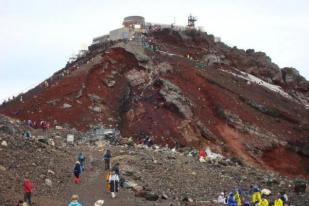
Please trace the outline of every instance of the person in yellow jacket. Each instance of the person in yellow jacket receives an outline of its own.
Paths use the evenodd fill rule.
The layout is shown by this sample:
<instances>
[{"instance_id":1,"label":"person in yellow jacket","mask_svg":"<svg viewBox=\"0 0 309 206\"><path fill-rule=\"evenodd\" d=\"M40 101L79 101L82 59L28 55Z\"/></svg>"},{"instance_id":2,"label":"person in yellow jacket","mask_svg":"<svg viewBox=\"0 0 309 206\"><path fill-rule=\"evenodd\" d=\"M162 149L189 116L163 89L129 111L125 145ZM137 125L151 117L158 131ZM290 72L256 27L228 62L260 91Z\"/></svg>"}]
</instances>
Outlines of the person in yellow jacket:
<instances>
[{"instance_id":1,"label":"person in yellow jacket","mask_svg":"<svg viewBox=\"0 0 309 206\"><path fill-rule=\"evenodd\" d=\"M237 190L234 195L234 199L237 203L238 206L241 206L242 205L241 196L239 190Z\"/></svg>"},{"instance_id":2,"label":"person in yellow jacket","mask_svg":"<svg viewBox=\"0 0 309 206\"><path fill-rule=\"evenodd\" d=\"M257 204L255 203L260 203L262 200L261 196L261 192L258 188L254 188L252 195L251 201L252 205Z\"/></svg>"},{"instance_id":3,"label":"person in yellow jacket","mask_svg":"<svg viewBox=\"0 0 309 206\"><path fill-rule=\"evenodd\" d=\"M259 202L258 206L269 206L269 203L265 196L266 195L263 195L261 201L262 202Z\"/></svg>"},{"instance_id":4,"label":"person in yellow jacket","mask_svg":"<svg viewBox=\"0 0 309 206\"><path fill-rule=\"evenodd\" d=\"M281 198L281 194L279 193L278 192L277 199L275 199L274 204L274 206L283 206L284 204L283 205L283 200Z\"/></svg>"}]
</instances>

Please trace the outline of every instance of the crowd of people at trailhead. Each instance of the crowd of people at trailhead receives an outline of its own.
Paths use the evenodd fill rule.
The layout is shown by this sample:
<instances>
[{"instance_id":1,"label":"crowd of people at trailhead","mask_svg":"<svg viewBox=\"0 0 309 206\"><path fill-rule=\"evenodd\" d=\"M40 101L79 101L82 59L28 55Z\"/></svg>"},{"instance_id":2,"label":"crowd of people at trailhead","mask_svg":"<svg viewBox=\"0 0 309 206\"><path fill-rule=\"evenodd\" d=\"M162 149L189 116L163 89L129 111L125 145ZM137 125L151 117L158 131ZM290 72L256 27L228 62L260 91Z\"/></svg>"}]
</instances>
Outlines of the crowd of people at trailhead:
<instances>
[{"instance_id":1,"label":"crowd of people at trailhead","mask_svg":"<svg viewBox=\"0 0 309 206\"><path fill-rule=\"evenodd\" d=\"M258 186L254 185L251 185L249 190L245 191L240 189L236 189L228 194L226 191L222 192L218 197L218 198L217 202L222 205L233 206L287 206L288 204L288 198L287 194L283 191L277 194L276 198L272 200L269 197L271 193L271 191L267 189L264 189L260 190Z\"/></svg>"}]
</instances>

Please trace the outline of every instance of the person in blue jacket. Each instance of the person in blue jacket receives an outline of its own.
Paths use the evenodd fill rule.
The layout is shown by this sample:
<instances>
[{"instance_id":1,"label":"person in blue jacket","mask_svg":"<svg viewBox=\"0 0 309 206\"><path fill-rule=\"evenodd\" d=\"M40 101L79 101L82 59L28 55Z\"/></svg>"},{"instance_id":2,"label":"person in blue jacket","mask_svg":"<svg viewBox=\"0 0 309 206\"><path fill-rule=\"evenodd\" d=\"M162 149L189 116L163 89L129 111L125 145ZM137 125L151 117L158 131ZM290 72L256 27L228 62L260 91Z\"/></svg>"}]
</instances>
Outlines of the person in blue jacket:
<instances>
[{"instance_id":1,"label":"person in blue jacket","mask_svg":"<svg viewBox=\"0 0 309 206\"><path fill-rule=\"evenodd\" d=\"M111 154L110 150L106 150L106 151L103 157L105 164L105 170L110 170L110 165L111 163L110 162L112 157Z\"/></svg>"},{"instance_id":2,"label":"person in blue jacket","mask_svg":"<svg viewBox=\"0 0 309 206\"><path fill-rule=\"evenodd\" d=\"M71 202L67 205L70 206L81 206L83 205L78 202L79 196L77 195L72 195L71 200Z\"/></svg>"},{"instance_id":3,"label":"person in blue jacket","mask_svg":"<svg viewBox=\"0 0 309 206\"><path fill-rule=\"evenodd\" d=\"M85 169L85 159L86 159L84 154L81 152L80 153L78 157L78 161L80 162L80 165L83 172Z\"/></svg>"},{"instance_id":4,"label":"person in blue jacket","mask_svg":"<svg viewBox=\"0 0 309 206\"><path fill-rule=\"evenodd\" d=\"M235 201L233 193L230 193L228 197L228 206L238 206L236 200Z\"/></svg>"},{"instance_id":5,"label":"person in blue jacket","mask_svg":"<svg viewBox=\"0 0 309 206\"><path fill-rule=\"evenodd\" d=\"M75 165L74 170L73 172L75 177L74 181L77 185L78 184L80 183L80 179L81 169L80 163L78 160Z\"/></svg>"}]
</instances>

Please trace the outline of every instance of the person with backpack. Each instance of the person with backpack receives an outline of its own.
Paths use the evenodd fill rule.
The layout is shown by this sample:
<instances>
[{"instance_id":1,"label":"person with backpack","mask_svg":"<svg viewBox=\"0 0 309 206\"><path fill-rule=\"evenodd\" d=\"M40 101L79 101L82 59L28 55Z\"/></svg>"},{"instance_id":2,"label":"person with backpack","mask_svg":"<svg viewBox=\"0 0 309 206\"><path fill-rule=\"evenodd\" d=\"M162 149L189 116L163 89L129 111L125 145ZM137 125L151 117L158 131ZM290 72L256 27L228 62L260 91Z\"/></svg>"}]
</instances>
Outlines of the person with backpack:
<instances>
[{"instance_id":1,"label":"person with backpack","mask_svg":"<svg viewBox=\"0 0 309 206\"><path fill-rule=\"evenodd\" d=\"M253 190L253 192L251 198L251 203L252 205L256 205L260 203L262 200L261 196L261 192L259 188L258 187L254 187Z\"/></svg>"},{"instance_id":2,"label":"person with backpack","mask_svg":"<svg viewBox=\"0 0 309 206\"><path fill-rule=\"evenodd\" d=\"M73 173L74 173L75 178L74 179L74 183L79 184L80 183L80 179L81 169L80 163L78 160L75 165Z\"/></svg>"},{"instance_id":3,"label":"person with backpack","mask_svg":"<svg viewBox=\"0 0 309 206\"><path fill-rule=\"evenodd\" d=\"M288 197L285 191L281 191L283 192L280 192L281 197L280 197L283 202L283 204L289 203L288 202Z\"/></svg>"},{"instance_id":4,"label":"person with backpack","mask_svg":"<svg viewBox=\"0 0 309 206\"><path fill-rule=\"evenodd\" d=\"M234 196L233 193L230 193L228 197L227 204L228 202L228 206L237 206L237 203L235 199L234 200Z\"/></svg>"},{"instance_id":5,"label":"person with backpack","mask_svg":"<svg viewBox=\"0 0 309 206\"><path fill-rule=\"evenodd\" d=\"M112 198L115 198L117 193L118 193L119 185L119 180L120 182L119 176L114 172L116 171L113 171L111 176L110 177L109 181L110 185L110 190Z\"/></svg>"},{"instance_id":6,"label":"person with backpack","mask_svg":"<svg viewBox=\"0 0 309 206\"><path fill-rule=\"evenodd\" d=\"M112 174L111 171L108 171L105 176L105 190L107 193L110 192L110 183L109 182Z\"/></svg>"},{"instance_id":7,"label":"person with backpack","mask_svg":"<svg viewBox=\"0 0 309 206\"><path fill-rule=\"evenodd\" d=\"M277 197L274 202L274 206L283 206L284 204L283 200L280 198L282 198L280 192L279 194L278 192Z\"/></svg>"},{"instance_id":8,"label":"person with backpack","mask_svg":"<svg viewBox=\"0 0 309 206\"><path fill-rule=\"evenodd\" d=\"M269 203L267 199L266 200L266 195L263 194L262 197L261 201L259 202L258 206L269 206Z\"/></svg>"},{"instance_id":9,"label":"person with backpack","mask_svg":"<svg viewBox=\"0 0 309 206\"><path fill-rule=\"evenodd\" d=\"M68 205L69 206L81 206L83 205L78 202L79 198L79 196L75 194L73 196L72 194L71 201Z\"/></svg>"},{"instance_id":10,"label":"person with backpack","mask_svg":"<svg viewBox=\"0 0 309 206\"><path fill-rule=\"evenodd\" d=\"M23 184L24 194L24 202L25 202L30 206L31 206L32 202L31 199L33 187L31 180L26 177L24 180Z\"/></svg>"},{"instance_id":11,"label":"person with backpack","mask_svg":"<svg viewBox=\"0 0 309 206\"><path fill-rule=\"evenodd\" d=\"M112 157L111 154L110 150L106 150L106 151L103 157L105 164L105 170L110 170L110 165L111 163L110 162Z\"/></svg>"},{"instance_id":12,"label":"person with backpack","mask_svg":"<svg viewBox=\"0 0 309 206\"><path fill-rule=\"evenodd\" d=\"M219 196L218 197L217 203L218 202L220 204L226 204L226 200L224 194L224 192L221 192Z\"/></svg>"},{"instance_id":13,"label":"person with backpack","mask_svg":"<svg viewBox=\"0 0 309 206\"><path fill-rule=\"evenodd\" d=\"M81 170L84 171L85 169L85 157L83 153L81 151L78 157L78 161L80 162Z\"/></svg>"},{"instance_id":14,"label":"person with backpack","mask_svg":"<svg viewBox=\"0 0 309 206\"><path fill-rule=\"evenodd\" d=\"M242 204L242 194L240 190L241 189L237 189L234 194L234 198L237 203L238 206L241 206Z\"/></svg>"},{"instance_id":15,"label":"person with backpack","mask_svg":"<svg viewBox=\"0 0 309 206\"><path fill-rule=\"evenodd\" d=\"M119 169L120 164L118 162L112 167L112 171L116 171L115 172L119 177L120 175L120 167Z\"/></svg>"}]
</instances>

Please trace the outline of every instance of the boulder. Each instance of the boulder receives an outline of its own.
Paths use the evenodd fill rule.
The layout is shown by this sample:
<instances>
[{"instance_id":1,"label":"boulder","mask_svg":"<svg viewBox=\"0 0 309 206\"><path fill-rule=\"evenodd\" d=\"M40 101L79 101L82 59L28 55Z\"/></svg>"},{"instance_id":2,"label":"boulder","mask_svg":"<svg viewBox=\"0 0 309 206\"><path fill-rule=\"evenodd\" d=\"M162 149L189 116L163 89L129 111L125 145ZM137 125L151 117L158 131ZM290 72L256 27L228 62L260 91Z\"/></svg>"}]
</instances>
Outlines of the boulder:
<instances>
[{"instance_id":1,"label":"boulder","mask_svg":"<svg viewBox=\"0 0 309 206\"><path fill-rule=\"evenodd\" d=\"M139 71L135 69L132 70L131 70L126 74L126 78L127 78L129 82L132 87L138 86L146 82L148 78L148 74L144 71Z\"/></svg>"},{"instance_id":2,"label":"boulder","mask_svg":"<svg viewBox=\"0 0 309 206\"><path fill-rule=\"evenodd\" d=\"M45 184L50 187L52 187L52 181L50 179L46 178L45 180Z\"/></svg>"},{"instance_id":3,"label":"boulder","mask_svg":"<svg viewBox=\"0 0 309 206\"><path fill-rule=\"evenodd\" d=\"M6 168L4 166L0 165L0 170L2 171L6 171Z\"/></svg>"},{"instance_id":4,"label":"boulder","mask_svg":"<svg viewBox=\"0 0 309 206\"><path fill-rule=\"evenodd\" d=\"M208 66L209 66L215 63L220 63L220 57L214 54L206 54L208 55L204 55L202 58L202 59L207 65Z\"/></svg>"},{"instance_id":5,"label":"boulder","mask_svg":"<svg viewBox=\"0 0 309 206\"><path fill-rule=\"evenodd\" d=\"M172 83L168 80L162 79L162 78L156 82L159 86L161 84L160 94L165 100L168 106L169 104L172 105L177 108L177 109L185 118L190 119L193 117L193 113L191 108L192 104L190 100L185 97L182 93L181 89L177 86Z\"/></svg>"},{"instance_id":6,"label":"boulder","mask_svg":"<svg viewBox=\"0 0 309 206\"><path fill-rule=\"evenodd\" d=\"M137 183L136 183L132 181L125 181L124 184L124 188L133 188L135 191L134 187L137 187L138 186Z\"/></svg>"},{"instance_id":7,"label":"boulder","mask_svg":"<svg viewBox=\"0 0 309 206\"><path fill-rule=\"evenodd\" d=\"M67 109L72 107L73 106L67 103L64 103L62 107L63 109Z\"/></svg>"},{"instance_id":8,"label":"boulder","mask_svg":"<svg viewBox=\"0 0 309 206\"><path fill-rule=\"evenodd\" d=\"M95 94L88 94L88 96L92 102L97 103L98 103L98 104L103 102L103 98Z\"/></svg>"},{"instance_id":9,"label":"boulder","mask_svg":"<svg viewBox=\"0 0 309 206\"><path fill-rule=\"evenodd\" d=\"M307 186L305 182L300 180L298 180L297 182L296 180L294 187L294 191L297 193L304 193L306 192L306 188Z\"/></svg>"},{"instance_id":10,"label":"boulder","mask_svg":"<svg viewBox=\"0 0 309 206\"><path fill-rule=\"evenodd\" d=\"M11 125L0 125L0 132L2 132L10 135L14 135L16 133L16 129Z\"/></svg>"},{"instance_id":11,"label":"boulder","mask_svg":"<svg viewBox=\"0 0 309 206\"><path fill-rule=\"evenodd\" d=\"M156 194L152 192L146 192L144 196L146 200L151 201L155 201L159 199L159 196Z\"/></svg>"},{"instance_id":12,"label":"boulder","mask_svg":"<svg viewBox=\"0 0 309 206\"><path fill-rule=\"evenodd\" d=\"M64 128L62 126L56 125L55 128L57 130L62 130Z\"/></svg>"},{"instance_id":13,"label":"boulder","mask_svg":"<svg viewBox=\"0 0 309 206\"><path fill-rule=\"evenodd\" d=\"M51 170L47 170L49 171L46 173L53 175L55 175L55 172Z\"/></svg>"},{"instance_id":14,"label":"boulder","mask_svg":"<svg viewBox=\"0 0 309 206\"><path fill-rule=\"evenodd\" d=\"M8 145L8 144L4 139L1 143L1 146L7 147Z\"/></svg>"}]
</instances>

